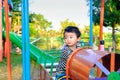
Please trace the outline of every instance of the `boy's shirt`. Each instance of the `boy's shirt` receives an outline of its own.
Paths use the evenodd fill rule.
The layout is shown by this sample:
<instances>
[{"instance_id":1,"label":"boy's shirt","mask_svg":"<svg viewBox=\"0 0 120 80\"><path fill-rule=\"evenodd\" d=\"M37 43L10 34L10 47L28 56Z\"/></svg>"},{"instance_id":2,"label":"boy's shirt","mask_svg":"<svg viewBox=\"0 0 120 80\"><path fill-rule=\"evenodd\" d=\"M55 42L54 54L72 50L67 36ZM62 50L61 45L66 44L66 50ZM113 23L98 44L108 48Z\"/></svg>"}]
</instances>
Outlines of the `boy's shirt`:
<instances>
[{"instance_id":1,"label":"boy's shirt","mask_svg":"<svg viewBox=\"0 0 120 80\"><path fill-rule=\"evenodd\" d=\"M59 63L56 69L57 73L58 74L64 72L66 72L66 64L67 60L72 52L74 51L72 50L66 45L62 48L62 54L61 54ZM76 46L76 48L80 48L82 46L78 43Z\"/></svg>"}]
</instances>

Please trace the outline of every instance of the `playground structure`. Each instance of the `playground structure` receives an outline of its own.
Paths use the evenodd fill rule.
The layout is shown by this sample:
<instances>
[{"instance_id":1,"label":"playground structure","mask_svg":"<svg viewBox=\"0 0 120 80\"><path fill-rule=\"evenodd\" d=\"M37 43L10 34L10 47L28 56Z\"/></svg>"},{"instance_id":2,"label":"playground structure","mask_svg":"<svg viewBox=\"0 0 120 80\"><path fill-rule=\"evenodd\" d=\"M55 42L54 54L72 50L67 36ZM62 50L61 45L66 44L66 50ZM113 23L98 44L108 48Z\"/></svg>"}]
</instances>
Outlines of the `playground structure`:
<instances>
[{"instance_id":1,"label":"playground structure","mask_svg":"<svg viewBox=\"0 0 120 80\"><path fill-rule=\"evenodd\" d=\"M113 65L111 59L111 54L107 52L103 51L94 50L90 49L78 49L72 53L72 56L71 54L67 62L67 66L66 71L67 78L68 80L68 75L71 76L72 80L119 80L120 78L119 74L120 72L120 63L119 65L120 56L119 54L115 54L116 58L115 57L115 61ZM96 74L97 72L97 68L101 68L99 69L101 70L100 77L95 76L95 75L91 77L91 73L90 71L91 69L95 69L96 67ZM114 66L114 71L112 71L112 69ZM111 65L112 63L112 67ZM102 61L99 61L100 60ZM95 74L95 71L94 72ZM115 71L117 72L114 72Z\"/></svg>"},{"instance_id":2,"label":"playground structure","mask_svg":"<svg viewBox=\"0 0 120 80\"><path fill-rule=\"evenodd\" d=\"M4 56L3 54L2 45L0 47L1 47L0 58L0 63L2 60L3 56L5 57L7 58L7 62L8 74L8 80L12 80L11 68L10 53L10 40L14 45L15 43L18 47L24 49L22 50L23 64L23 68L22 66L23 70L22 79L25 80L30 80L30 57L39 64L40 64L40 80L46 79L44 80L50 80L48 79L52 80L52 76L51 78L53 71L53 66L56 61L58 57L54 57L41 50L37 47L32 44L28 43L29 42L28 38L29 39L26 34L30 33L25 29L27 27L23 27L25 26L25 23L24 22L26 21L23 21L24 25L23 24L22 31L22 37L21 37L17 34L13 32L10 32L10 23L11 23L9 19L8 13L8 8L4 8L3 4L2 5L1 8L2 8L1 21L1 27L2 25L1 29L2 28L0 32L1 32L1 39L6 39L6 43L8 44L4 44L8 46L4 47L4 48L6 52L5 51ZM50 74L47 73L49 72L46 72L45 68L47 63L50 63ZM5 7L9 6L8 5L8 3L11 6L12 4L11 0L9 2L9 3L7 1L8 0L4 1L4 3L5 4L7 5ZM26 17L25 15L21 18ZM5 13L7 16L4 16ZM26 5L26 1L24 4ZM24 6L25 8L23 10L27 8ZM23 14L26 14L26 12L24 11L25 13ZM11 7L9 9L12 9ZM27 24L26 24L27 26L29 25ZM1 3L3 2L2 0ZM5 10L5 11L4 13L4 9ZM28 15L27 18L28 20ZM26 45L21 45L24 44ZM7 9L6 11L5 9L6 9ZM5 17L5 19L3 18ZM24 28L25 30L24 32ZM29 30L28 28L27 30ZM2 42L0 43L2 44ZM43 75L44 73L44 77ZM29 33L26 33L27 32ZM44 65L41 65L42 64Z\"/></svg>"},{"instance_id":3,"label":"playground structure","mask_svg":"<svg viewBox=\"0 0 120 80\"><path fill-rule=\"evenodd\" d=\"M89 49L79 49L73 52L72 55L70 55L69 59L67 61L66 68L67 66L66 71L66 76L67 76L66 80L68 80L68 76L69 76L74 80L119 80L120 78L119 73L120 75L120 66L118 62L120 57L120 55L118 54L116 54L112 52L105 52L104 49L104 44L100 44L100 42L99 43L99 49L100 50L96 51ZM103 39L102 32L103 34L103 29L104 13L104 0L101 0L101 4L100 21L100 39L99 41L102 41ZM92 37L92 0L90 0L90 45L91 47L93 45L92 40L93 42ZM96 69L97 76L95 76L91 78L90 75L90 70L95 66L97 66L97 71ZM102 74L101 72L102 70Z\"/></svg>"},{"instance_id":4,"label":"playground structure","mask_svg":"<svg viewBox=\"0 0 120 80\"><path fill-rule=\"evenodd\" d=\"M77 49L70 57L67 62L67 71L66 69L67 78L68 80L68 75L74 80L95 80L107 80L108 78L115 77L118 75L118 80L119 78L120 66L118 62L120 58L120 56L119 54L115 54L111 52L100 51L102 50L100 44L99 46L99 50L97 51L95 51L91 49ZM7 0L4 0L5 3L7 8L5 8L6 17L5 15L6 30L2 31L2 28L0 32L1 32L3 36L0 36L6 38L7 46L10 46L10 41L15 44L19 47L22 48L23 66L23 71L22 80L30 80L30 57L37 62L40 66L40 80L52 80L52 78L53 66L56 61L58 58L59 57L54 57L49 54L46 53L35 46L29 43L29 28L28 19L29 21L28 14L28 0L22 0L22 37L21 37L16 34L12 32L10 32L9 27L8 10L8 4ZM11 74L10 55L10 47L8 47L6 51L7 51L7 56L8 62L7 60L8 68L8 80L12 80ZM103 23L104 5L104 0L100 0L102 1L102 7L100 24L100 40L102 40L102 31ZM93 67L94 69L96 65L97 67L97 71L95 72L98 72L96 77L92 78L90 76L90 71ZM92 22L90 22L90 46L92 46ZM46 63L51 63L51 67L50 74L46 71ZM1 49L0 57L1 57L0 59L2 62L2 50ZM45 63L44 64L44 66L40 64ZM92 10L92 6L90 4L91 8ZM102 74L100 71L101 68ZM90 16L91 18L93 17L91 16ZM92 21L92 20L93 19L89 20ZM102 63L100 62L101 60L102 62ZM82 68L84 67L85 69ZM89 0L91 1L93 0ZM3 22L2 20L1 22ZM92 15L92 12L91 13Z\"/></svg>"}]
</instances>

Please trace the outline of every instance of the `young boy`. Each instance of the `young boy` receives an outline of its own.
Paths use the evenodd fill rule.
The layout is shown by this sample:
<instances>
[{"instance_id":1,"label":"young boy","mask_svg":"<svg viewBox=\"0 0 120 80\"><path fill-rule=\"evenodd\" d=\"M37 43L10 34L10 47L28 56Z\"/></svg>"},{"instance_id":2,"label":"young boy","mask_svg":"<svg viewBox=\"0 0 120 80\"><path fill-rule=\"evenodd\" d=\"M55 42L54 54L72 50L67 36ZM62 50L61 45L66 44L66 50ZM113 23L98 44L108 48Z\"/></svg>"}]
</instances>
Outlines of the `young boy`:
<instances>
[{"instance_id":1,"label":"young boy","mask_svg":"<svg viewBox=\"0 0 120 80\"><path fill-rule=\"evenodd\" d=\"M56 76L56 80L66 80L66 65L67 59L68 59L70 54L76 49L80 47L80 44L79 44L81 33L77 27L73 26L69 26L64 30L64 34L63 34L64 36L64 40L65 44L63 48L62 49L62 54L61 54L59 63L56 69L56 73L57 71Z\"/></svg>"}]
</instances>

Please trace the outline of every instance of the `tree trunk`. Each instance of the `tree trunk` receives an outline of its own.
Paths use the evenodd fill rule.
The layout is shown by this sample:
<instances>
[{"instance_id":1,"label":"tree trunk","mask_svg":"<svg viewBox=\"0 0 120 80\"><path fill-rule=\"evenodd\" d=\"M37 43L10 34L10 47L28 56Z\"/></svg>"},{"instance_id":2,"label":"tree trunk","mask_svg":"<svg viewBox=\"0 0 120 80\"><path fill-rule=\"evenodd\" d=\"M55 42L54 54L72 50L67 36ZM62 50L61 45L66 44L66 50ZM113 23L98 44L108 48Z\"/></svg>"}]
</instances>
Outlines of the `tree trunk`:
<instances>
[{"instance_id":1,"label":"tree trunk","mask_svg":"<svg viewBox=\"0 0 120 80\"><path fill-rule=\"evenodd\" d=\"M113 26L112 29L112 42L113 52L115 52L116 46L115 42L116 44L115 33L115 26Z\"/></svg>"}]
</instances>

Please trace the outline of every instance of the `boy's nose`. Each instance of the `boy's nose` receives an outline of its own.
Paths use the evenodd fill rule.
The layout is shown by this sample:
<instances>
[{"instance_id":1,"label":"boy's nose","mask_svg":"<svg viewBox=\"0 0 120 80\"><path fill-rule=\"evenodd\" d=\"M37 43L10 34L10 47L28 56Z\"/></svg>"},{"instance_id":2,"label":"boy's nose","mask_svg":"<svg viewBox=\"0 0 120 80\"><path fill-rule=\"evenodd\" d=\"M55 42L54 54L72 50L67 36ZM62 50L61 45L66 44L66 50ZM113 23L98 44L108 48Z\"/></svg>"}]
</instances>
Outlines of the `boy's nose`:
<instances>
[{"instance_id":1,"label":"boy's nose","mask_svg":"<svg viewBox=\"0 0 120 80\"><path fill-rule=\"evenodd\" d=\"M68 42L70 39L71 38L68 38Z\"/></svg>"},{"instance_id":2,"label":"boy's nose","mask_svg":"<svg viewBox=\"0 0 120 80\"><path fill-rule=\"evenodd\" d=\"M70 39L67 39L67 42L70 42Z\"/></svg>"}]
</instances>

